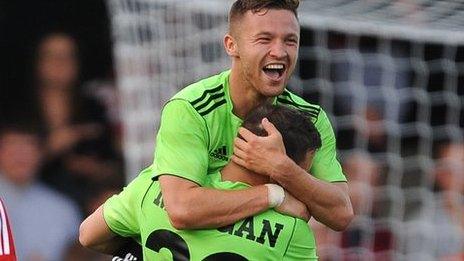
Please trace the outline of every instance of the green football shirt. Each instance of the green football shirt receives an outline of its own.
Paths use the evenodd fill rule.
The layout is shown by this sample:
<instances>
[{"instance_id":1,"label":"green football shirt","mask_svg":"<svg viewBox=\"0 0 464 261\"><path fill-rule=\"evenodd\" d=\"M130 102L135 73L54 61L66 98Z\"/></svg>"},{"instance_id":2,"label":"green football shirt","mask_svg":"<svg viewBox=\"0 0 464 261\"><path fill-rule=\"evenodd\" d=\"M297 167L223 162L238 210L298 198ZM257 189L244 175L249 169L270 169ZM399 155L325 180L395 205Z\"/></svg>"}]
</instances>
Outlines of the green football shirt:
<instances>
[{"instance_id":1,"label":"green football shirt","mask_svg":"<svg viewBox=\"0 0 464 261\"><path fill-rule=\"evenodd\" d=\"M130 183L121 193L112 197L105 202L103 211L105 220L112 231L122 236L141 237L144 260L317 260L314 234L305 221L281 214L273 210L269 210L257 215L245 219L228 226L216 229L190 230L177 230L172 227L164 207L159 182L151 180L150 172L142 172L139 178ZM242 189L248 187L245 183L221 181L208 184L218 189Z\"/></svg>"},{"instance_id":2,"label":"green football shirt","mask_svg":"<svg viewBox=\"0 0 464 261\"><path fill-rule=\"evenodd\" d=\"M165 174L175 175L192 181L205 187L207 177L216 180L221 180L218 171L227 164L233 152L233 141L242 122L233 112L233 105L230 98L229 79L230 71L225 71L220 74L205 79L186 87L175 95L163 108L154 157L154 163L149 167L154 177ZM325 112L317 105L310 104L286 89L282 94L274 99L274 103L287 105L307 112L311 115L312 120L321 136L322 146L316 153L310 172L315 177L329 182L346 181L340 165L336 157L336 143L333 129Z\"/></svg>"}]
</instances>

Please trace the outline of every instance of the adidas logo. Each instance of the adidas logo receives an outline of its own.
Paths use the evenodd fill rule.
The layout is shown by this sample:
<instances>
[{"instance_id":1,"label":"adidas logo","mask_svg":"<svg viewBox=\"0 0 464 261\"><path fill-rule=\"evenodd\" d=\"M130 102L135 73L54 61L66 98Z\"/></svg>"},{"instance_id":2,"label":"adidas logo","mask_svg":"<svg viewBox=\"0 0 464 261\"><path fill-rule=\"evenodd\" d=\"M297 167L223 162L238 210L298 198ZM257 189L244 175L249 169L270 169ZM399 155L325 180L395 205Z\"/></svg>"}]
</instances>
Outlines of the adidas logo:
<instances>
[{"instance_id":1,"label":"adidas logo","mask_svg":"<svg viewBox=\"0 0 464 261\"><path fill-rule=\"evenodd\" d=\"M212 152L210 153L210 157L211 156L217 159L221 160L228 161L227 152L226 146L225 145L221 147L216 149Z\"/></svg>"}]
</instances>

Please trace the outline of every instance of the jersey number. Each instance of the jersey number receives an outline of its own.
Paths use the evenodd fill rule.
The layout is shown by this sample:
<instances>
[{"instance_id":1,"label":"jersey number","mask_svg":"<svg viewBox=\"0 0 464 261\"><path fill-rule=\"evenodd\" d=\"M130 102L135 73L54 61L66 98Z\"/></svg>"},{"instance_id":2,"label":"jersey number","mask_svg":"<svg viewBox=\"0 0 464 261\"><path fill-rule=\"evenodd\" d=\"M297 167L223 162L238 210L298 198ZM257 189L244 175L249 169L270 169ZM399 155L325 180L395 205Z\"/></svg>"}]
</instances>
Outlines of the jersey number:
<instances>
[{"instance_id":1,"label":"jersey number","mask_svg":"<svg viewBox=\"0 0 464 261\"><path fill-rule=\"evenodd\" d=\"M145 247L146 247L158 253L162 248L168 249L172 254L174 261L186 261L190 260L190 254L188 246L184 239L177 234L171 231L163 229L159 229L154 231L148 236ZM205 261L228 260L235 261L246 261L247 259L240 255L234 253L224 252L212 254L202 260Z\"/></svg>"}]
</instances>

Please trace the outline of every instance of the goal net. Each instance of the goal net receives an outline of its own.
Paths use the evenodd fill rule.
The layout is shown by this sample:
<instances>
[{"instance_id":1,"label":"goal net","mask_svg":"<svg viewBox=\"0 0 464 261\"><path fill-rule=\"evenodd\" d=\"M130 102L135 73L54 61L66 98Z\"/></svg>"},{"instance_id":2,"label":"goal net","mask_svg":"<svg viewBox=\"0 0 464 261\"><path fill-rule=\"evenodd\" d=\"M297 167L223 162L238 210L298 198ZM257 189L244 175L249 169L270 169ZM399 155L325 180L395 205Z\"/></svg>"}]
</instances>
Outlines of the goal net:
<instances>
[{"instance_id":1,"label":"goal net","mask_svg":"<svg viewBox=\"0 0 464 261\"><path fill-rule=\"evenodd\" d=\"M314 222L319 254L323 260L359 259L428 260L453 256L464 251L463 215L464 167L463 136L464 114L463 104L464 86L464 2L455 0L302 0L299 9L299 19L302 27L299 62L288 87L309 101L320 104L329 114L336 133L340 160L350 181L351 196L357 217L344 233L335 233ZM162 106L174 93L187 84L227 68L230 62L222 47L222 38L227 28L227 13L232 1L206 0L107 0L113 27L114 50L118 85L121 96L124 131L124 148L129 181L152 161L156 134Z\"/></svg>"}]
</instances>

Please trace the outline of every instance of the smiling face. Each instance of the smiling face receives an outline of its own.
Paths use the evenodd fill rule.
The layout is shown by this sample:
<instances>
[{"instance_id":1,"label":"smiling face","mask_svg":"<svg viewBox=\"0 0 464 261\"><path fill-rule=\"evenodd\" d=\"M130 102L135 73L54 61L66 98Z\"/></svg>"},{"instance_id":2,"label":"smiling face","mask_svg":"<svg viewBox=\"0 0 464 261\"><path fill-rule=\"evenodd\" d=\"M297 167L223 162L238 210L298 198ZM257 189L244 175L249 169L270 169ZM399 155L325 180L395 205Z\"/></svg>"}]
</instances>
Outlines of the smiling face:
<instances>
[{"instance_id":1,"label":"smiling face","mask_svg":"<svg viewBox=\"0 0 464 261\"><path fill-rule=\"evenodd\" d=\"M227 53L233 58L232 73L236 75L242 88L252 89L257 95L265 97L274 97L282 93L295 67L299 45L300 28L295 14L288 10L278 9L264 9L257 12L248 11L238 20L231 27L231 32L225 38L225 45Z\"/></svg>"}]
</instances>

